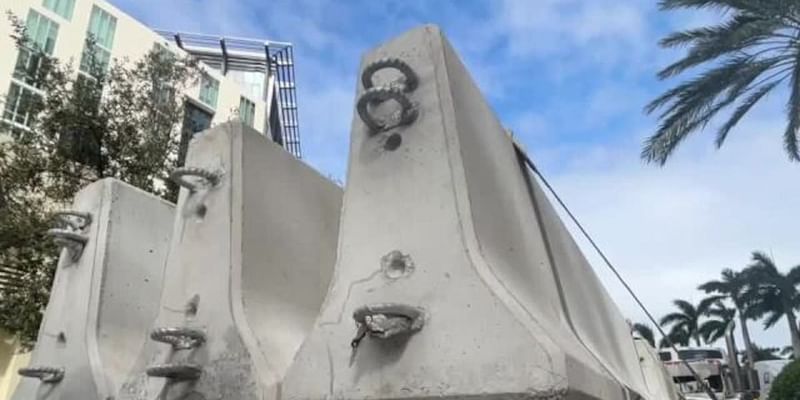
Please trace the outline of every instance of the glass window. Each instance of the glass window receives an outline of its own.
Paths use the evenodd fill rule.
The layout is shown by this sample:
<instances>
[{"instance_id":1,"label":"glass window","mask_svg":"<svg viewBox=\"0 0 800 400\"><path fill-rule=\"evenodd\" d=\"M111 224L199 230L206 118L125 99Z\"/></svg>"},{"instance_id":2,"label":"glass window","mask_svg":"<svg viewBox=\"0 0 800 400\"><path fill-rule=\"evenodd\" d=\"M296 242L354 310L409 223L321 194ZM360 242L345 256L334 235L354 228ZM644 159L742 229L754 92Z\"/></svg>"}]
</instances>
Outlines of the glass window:
<instances>
[{"instance_id":1,"label":"glass window","mask_svg":"<svg viewBox=\"0 0 800 400\"><path fill-rule=\"evenodd\" d=\"M33 107L38 95L31 89L12 81L7 95L5 101L6 101L2 119L28 127L32 121Z\"/></svg>"},{"instance_id":2,"label":"glass window","mask_svg":"<svg viewBox=\"0 0 800 400\"><path fill-rule=\"evenodd\" d=\"M94 48L90 49L87 45L82 54L80 69L85 72L92 73L93 64L102 71L106 69L111 58L111 51L114 39L117 20L109 13L94 5L92 11L87 36L94 40Z\"/></svg>"},{"instance_id":3,"label":"glass window","mask_svg":"<svg viewBox=\"0 0 800 400\"><path fill-rule=\"evenodd\" d=\"M679 350L678 352L680 360L694 360L717 359L723 359L723 356L721 352L716 350Z\"/></svg>"},{"instance_id":4,"label":"glass window","mask_svg":"<svg viewBox=\"0 0 800 400\"><path fill-rule=\"evenodd\" d=\"M201 84L199 99L205 104L215 108L217 104L218 93L219 89L219 82L215 79L206 74L203 74Z\"/></svg>"},{"instance_id":5,"label":"glass window","mask_svg":"<svg viewBox=\"0 0 800 400\"><path fill-rule=\"evenodd\" d=\"M659 352L659 359L662 361L671 361L672 357L670 352Z\"/></svg>"},{"instance_id":6,"label":"glass window","mask_svg":"<svg viewBox=\"0 0 800 400\"><path fill-rule=\"evenodd\" d=\"M41 84L38 78L39 69L44 59L43 55L39 52L27 49L20 49L12 76L15 79L38 88Z\"/></svg>"},{"instance_id":7,"label":"glass window","mask_svg":"<svg viewBox=\"0 0 800 400\"><path fill-rule=\"evenodd\" d=\"M75 3L75 0L44 0L43 6L52 11L66 19L71 20Z\"/></svg>"},{"instance_id":8,"label":"glass window","mask_svg":"<svg viewBox=\"0 0 800 400\"><path fill-rule=\"evenodd\" d=\"M255 103L244 97L241 97L239 110L240 118L245 124L251 127L254 127L255 111Z\"/></svg>"},{"instance_id":9,"label":"glass window","mask_svg":"<svg viewBox=\"0 0 800 400\"><path fill-rule=\"evenodd\" d=\"M45 17L33 10L30 10L26 23L26 35L29 41L28 44L34 50L43 52L49 55L52 55L55 45L59 27L58 24Z\"/></svg>"}]
</instances>

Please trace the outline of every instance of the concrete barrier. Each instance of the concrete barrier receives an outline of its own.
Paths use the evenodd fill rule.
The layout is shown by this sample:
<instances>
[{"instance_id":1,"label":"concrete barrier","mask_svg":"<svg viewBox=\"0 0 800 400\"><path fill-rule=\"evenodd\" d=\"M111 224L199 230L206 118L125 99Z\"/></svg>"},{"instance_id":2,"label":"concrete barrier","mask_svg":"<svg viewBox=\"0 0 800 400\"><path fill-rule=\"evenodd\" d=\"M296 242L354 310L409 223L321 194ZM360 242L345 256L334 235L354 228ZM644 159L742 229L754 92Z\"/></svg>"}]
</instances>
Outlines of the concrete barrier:
<instances>
[{"instance_id":1,"label":"concrete barrier","mask_svg":"<svg viewBox=\"0 0 800 400\"><path fill-rule=\"evenodd\" d=\"M678 399L677 389L670 376L658 356L657 351L645 340L640 338L634 340L637 353L639 357L641 369L645 379L648 395L644 397L651 399Z\"/></svg>"},{"instance_id":2,"label":"concrete barrier","mask_svg":"<svg viewBox=\"0 0 800 400\"><path fill-rule=\"evenodd\" d=\"M255 131L237 122L222 124L199 135L191 142L186 167L172 175L187 188L181 190L161 301L160 313L153 327L152 339L140 356L136 369L120 392L121 399L267 399L277 397L283 375L317 316L333 271L341 198L341 189Z\"/></svg>"},{"instance_id":3,"label":"concrete barrier","mask_svg":"<svg viewBox=\"0 0 800 400\"><path fill-rule=\"evenodd\" d=\"M285 378L282 398L294 400L323 399L625 399L650 398L632 338L626 324L538 187L518 159L514 146L448 42L434 25L412 30L369 52L363 59L357 94L357 113L352 129L347 186L344 198L335 276L318 320Z\"/></svg>"},{"instance_id":4,"label":"concrete barrier","mask_svg":"<svg viewBox=\"0 0 800 400\"><path fill-rule=\"evenodd\" d=\"M19 370L24 376L12 398L16 400L92 399L105 400L114 397L122 380L129 372L145 340L147 329L156 315L158 295L161 291L161 279L168 246L174 207L169 203L124 183L109 178L87 185L77 194L70 213L61 215L66 227L50 231L57 241L65 246L58 265L52 290L29 366Z\"/></svg>"}]
</instances>

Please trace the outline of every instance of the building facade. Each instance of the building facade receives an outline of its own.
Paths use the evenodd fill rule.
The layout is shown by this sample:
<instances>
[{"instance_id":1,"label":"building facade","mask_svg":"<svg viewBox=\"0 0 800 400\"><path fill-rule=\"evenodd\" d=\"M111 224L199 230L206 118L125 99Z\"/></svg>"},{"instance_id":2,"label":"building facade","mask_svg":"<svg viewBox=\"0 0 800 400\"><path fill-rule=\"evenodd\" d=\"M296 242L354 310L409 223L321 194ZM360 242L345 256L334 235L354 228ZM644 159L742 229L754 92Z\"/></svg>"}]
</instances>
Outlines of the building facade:
<instances>
[{"instance_id":1,"label":"building facade","mask_svg":"<svg viewBox=\"0 0 800 400\"><path fill-rule=\"evenodd\" d=\"M28 36L45 53L65 62L71 60L80 72L85 69L85 41L91 35L96 41L96 58L106 62L115 59L140 59L158 44L177 54L189 53L200 59L203 73L199 83L185 93L184 131L198 132L218 123L237 118L276 141L299 157L300 151L294 94L293 64L290 44L275 42L269 50L258 57L243 50L239 44L241 39L230 40L230 53L225 47L226 39L215 38L223 46L217 58L202 55L204 51L196 45L185 45L175 33L166 36L149 28L104 0L15 0L5 3L3 11L9 11L26 24ZM6 17L0 23L0 98L1 122L19 127L25 127L32 118L26 107L28 97L43 95L38 89L24 79L36 61L27 50L19 50L11 36L14 27ZM248 40L249 45L260 43L262 48L269 48L270 42ZM286 74L288 65L292 75Z\"/></svg>"}]
</instances>

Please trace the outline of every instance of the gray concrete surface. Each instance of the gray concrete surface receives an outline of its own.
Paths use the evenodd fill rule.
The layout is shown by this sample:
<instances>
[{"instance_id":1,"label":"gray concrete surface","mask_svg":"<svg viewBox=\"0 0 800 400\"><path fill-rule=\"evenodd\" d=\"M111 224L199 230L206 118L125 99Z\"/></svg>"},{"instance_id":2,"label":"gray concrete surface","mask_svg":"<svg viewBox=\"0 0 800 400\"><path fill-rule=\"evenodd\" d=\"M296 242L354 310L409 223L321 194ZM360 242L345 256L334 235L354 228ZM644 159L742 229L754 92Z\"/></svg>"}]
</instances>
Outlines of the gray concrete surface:
<instances>
[{"instance_id":1,"label":"gray concrete surface","mask_svg":"<svg viewBox=\"0 0 800 400\"><path fill-rule=\"evenodd\" d=\"M219 174L219 182L213 186L202 186L194 192L182 189L178 204L179 215L175 222L158 317L153 328L191 328L204 333L205 341L190 348L176 349L165 343L151 341L139 357L138 365L120 393L121 399L268 399L277 397L280 381L318 313L333 271L341 201L341 189L272 142L236 121L209 129L192 140L186 166L202 168ZM147 369L159 365L200 372L197 379L171 379L147 375Z\"/></svg>"},{"instance_id":2,"label":"gray concrete surface","mask_svg":"<svg viewBox=\"0 0 800 400\"><path fill-rule=\"evenodd\" d=\"M163 271L175 207L169 203L117 180L105 179L86 186L76 195L72 210L91 213L92 222L79 233L89 238L78 260L73 262L67 250L63 250L57 270L50 300L46 310L30 365L34 367L50 367L64 369L63 379L58 382L46 383L34 378L23 378L13 396L13 400L54 399L106 400L115 396L123 378L129 373L144 342L149 327L156 315Z\"/></svg>"},{"instance_id":3,"label":"gray concrete surface","mask_svg":"<svg viewBox=\"0 0 800 400\"><path fill-rule=\"evenodd\" d=\"M408 64L418 77L418 87L410 91L396 73L383 68L372 79L390 98L402 91L416 108L416 120L406 125L380 122L401 120L400 102L387 101L366 106L367 114L389 129L370 129L358 114L354 119L335 275L320 316L286 376L282 392L284 399L612 399L651 398L628 327L545 199L538 185L521 167L508 136L447 41L433 25L413 30L367 53L362 60L361 70L386 57L399 58ZM381 98L358 83L357 98L369 92L371 99ZM409 310L421 310L425 323L417 323Z\"/></svg>"}]
</instances>

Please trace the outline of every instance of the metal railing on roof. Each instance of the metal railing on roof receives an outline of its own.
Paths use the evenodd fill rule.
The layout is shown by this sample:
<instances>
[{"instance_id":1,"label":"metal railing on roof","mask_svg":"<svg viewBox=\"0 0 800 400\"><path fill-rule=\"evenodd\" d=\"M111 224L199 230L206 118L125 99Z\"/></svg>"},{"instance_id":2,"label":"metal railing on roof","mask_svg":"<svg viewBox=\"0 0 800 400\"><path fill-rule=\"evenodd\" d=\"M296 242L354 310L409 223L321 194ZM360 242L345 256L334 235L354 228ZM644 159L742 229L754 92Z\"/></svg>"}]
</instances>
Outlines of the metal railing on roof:
<instances>
[{"instance_id":1,"label":"metal railing on roof","mask_svg":"<svg viewBox=\"0 0 800 400\"><path fill-rule=\"evenodd\" d=\"M279 112L280 129L273 129L280 133L280 143L292 154L301 159L302 154L300 140L292 43L234 37L222 37L204 34L179 32L163 30L155 31L166 39L172 41L179 47L211 67L221 70L223 74L230 70L254 72L264 72L266 76L275 74L277 82L276 94Z\"/></svg>"}]
</instances>

